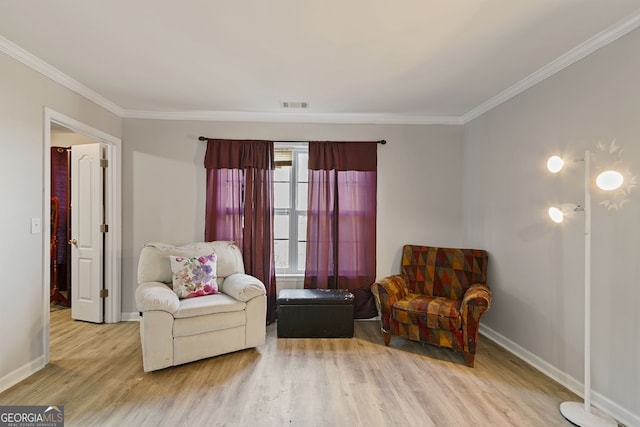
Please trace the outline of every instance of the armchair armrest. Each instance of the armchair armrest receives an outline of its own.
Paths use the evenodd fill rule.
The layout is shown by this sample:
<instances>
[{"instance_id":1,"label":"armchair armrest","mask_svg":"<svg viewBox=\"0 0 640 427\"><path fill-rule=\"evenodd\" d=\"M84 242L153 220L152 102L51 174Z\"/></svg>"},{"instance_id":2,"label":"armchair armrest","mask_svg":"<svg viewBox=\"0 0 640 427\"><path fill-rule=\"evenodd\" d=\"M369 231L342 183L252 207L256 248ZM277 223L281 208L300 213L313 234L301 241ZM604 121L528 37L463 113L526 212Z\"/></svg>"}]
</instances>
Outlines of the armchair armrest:
<instances>
[{"instance_id":1,"label":"armchair armrest","mask_svg":"<svg viewBox=\"0 0 640 427\"><path fill-rule=\"evenodd\" d=\"M377 298L379 298L381 306L380 308L384 311L390 311L390 307L398 300L404 298L408 293L405 276L401 275L393 275L377 280L372 286L372 291Z\"/></svg>"},{"instance_id":2,"label":"armchair armrest","mask_svg":"<svg viewBox=\"0 0 640 427\"><path fill-rule=\"evenodd\" d=\"M387 332L390 331L390 319L394 303L403 298L409 293L407 287L405 275L393 275L378 280L372 285L371 290L374 295L378 309L380 313L382 326L383 330Z\"/></svg>"},{"instance_id":3,"label":"armchair armrest","mask_svg":"<svg viewBox=\"0 0 640 427\"><path fill-rule=\"evenodd\" d=\"M163 283L159 282L146 282L141 284L136 288L135 295L136 303L137 307L140 312L151 311L164 311L173 315L179 308L179 300L177 295L170 287Z\"/></svg>"},{"instance_id":4,"label":"armchair armrest","mask_svg":"<svg viewBox=\"0 0 640 427\"><path fill-rule=\"evenodd\" d=\"M240 301L246 302L254 298L262 295L266 295L266 290L264 285L260 280L253 276L243 273L235 273L226 277L222 284L221 291L222 292Z\"/></svg>"},{"instance_id":5,"label":"armchair armrest","mask_svg":"<svg viewBox=\"0 0 640 427\"><path fill-rule=\"evenodd\" d=\"M489 309L491 302L491 294L490 290L487 286L479 284L474 284L468 289L463 298L460 309L461 315L464 351L471 355L475 354L478 335L478 331L480 318L483 312ZM473 357L470 363L473 366Z\"/></svg>"},{"instance_id":6,"label":"armchair armrest","mask_svg":"<svg viewBox=\"0 0 640 427\"><path fill-rule=\"evenodd\" d=\"M470 305L477 306L480 310L480 312L484 312L490 308L491 300L491 294L490 290L487 286L479 284L475 284L470 286L464 295L461 305L461 310L468 310Z\"/></svg>"}]
</instances>

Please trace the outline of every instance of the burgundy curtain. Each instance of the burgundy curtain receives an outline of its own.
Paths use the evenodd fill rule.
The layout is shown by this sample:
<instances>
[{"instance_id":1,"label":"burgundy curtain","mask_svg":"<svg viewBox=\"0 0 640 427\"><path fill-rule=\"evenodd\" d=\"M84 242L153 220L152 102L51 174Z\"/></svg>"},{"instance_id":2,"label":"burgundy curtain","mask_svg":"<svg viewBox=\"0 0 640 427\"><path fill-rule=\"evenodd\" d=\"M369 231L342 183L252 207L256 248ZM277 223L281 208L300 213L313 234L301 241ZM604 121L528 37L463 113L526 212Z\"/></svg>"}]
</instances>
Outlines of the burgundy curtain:
<instances>
[{"instance_id":1,"label":"burgundy curtain","mask_svg":"<svg viewBox=\"0 0 640 427\"><path fill-rule=\"evenodd\" d=\"M378 314L370 289L376 275L376 211L377 171L377 142L309 142L309 173L307 243L306 263L304 284L306 288L331 289L348 289L355 295L354 318L371 318Z\"/></svg>"},{"instance_id":2,"label":"burgundy curtain","mask_svg":"<svg viewBox=\"0 0 640 427\"><path fill-rule=\"evenodd\" d=\"M69 160L70 148L56 147L51 147L50 155L51 165L51 197L56 197L58 200L58 223L56 236L57 240L56 254L53 255L58 266L57 270L59 274L58 283L58 287L63 290L67 289L66 282L67 262L68 256L67 233L68 209L70 197L69 190Z\"/></svg>"},{"instance_id":3,"label":"burgundy curtain","mask_svg":"<svg viewBox=\"0 0 640 427\"><path fill-rule=\"evenodd\" d=\"M246 272L258 278L264 283L267 290L267 323L274 322L276 315L276 302L275 265L273 251L273 177L274 161L273 141L208 139L204 164L207 171L207 179L205 223L205 241L226 240L235 241L242 250Z\"/></svg>"}]
</instances>

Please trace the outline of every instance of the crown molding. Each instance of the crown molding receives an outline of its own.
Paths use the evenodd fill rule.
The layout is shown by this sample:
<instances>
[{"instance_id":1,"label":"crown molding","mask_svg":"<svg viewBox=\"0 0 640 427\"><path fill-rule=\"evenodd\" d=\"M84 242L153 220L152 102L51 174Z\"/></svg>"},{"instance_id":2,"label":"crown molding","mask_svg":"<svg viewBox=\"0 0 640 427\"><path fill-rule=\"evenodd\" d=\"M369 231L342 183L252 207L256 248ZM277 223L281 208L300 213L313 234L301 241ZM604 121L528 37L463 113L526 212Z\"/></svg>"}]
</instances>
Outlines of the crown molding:
<instances>
[{"instance_id":1,"label":"crown molding","mask_svg":"<svg viewBox=\"0 0 640 427\"><path fill-rule=\"evenodd\" d=\"M83 85L74 79L8 40L0 35L0 51L56 82L86 98L118 116L122 117L124 111L119 106L94 91Z\"/></svg>"},{"instance_id":2,"label":"crown molding","mask_svg":"<svg viewBox=\"0 0 640 427\"><path fill-rule=\"evenodd\" d=\"M548 78L589 55L601 48L611 43L619 38L640 27L640 8L633 13L620 21L616 24L602 31L556 59L490 99L466 113L461 118L461 122L465 124Z\"/></svg>"},{"instance_id":3,"label":"crown molding","mask_svg":"<svg viewBox=\"0 0 640 427\"><path fill-rule=\"evenodd\" d=\"M409 124L422 125L463 125L461 117L441 117L382 114L326 114L304 113L271 113L249 112L219 111L176 111L172 112L158 111L124 110L123 118L163 120L223 121L246 122L306 123L355 124L400 124L405 125Z\"/></svg>"}]
</instances>

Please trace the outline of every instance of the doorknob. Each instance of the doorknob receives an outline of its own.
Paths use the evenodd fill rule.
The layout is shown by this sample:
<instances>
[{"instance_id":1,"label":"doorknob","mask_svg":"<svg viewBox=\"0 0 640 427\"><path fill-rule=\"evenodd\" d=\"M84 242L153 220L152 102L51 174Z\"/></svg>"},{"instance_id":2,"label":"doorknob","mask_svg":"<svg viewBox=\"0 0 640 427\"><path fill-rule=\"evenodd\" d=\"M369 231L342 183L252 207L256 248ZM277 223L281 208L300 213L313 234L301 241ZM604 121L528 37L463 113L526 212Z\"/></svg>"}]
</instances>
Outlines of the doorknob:
<instances>
[{"instance_id":1,"label":"doorknob","mask_svg":"<svg viewBox=\"0 0 640 427\"><path fill-rule=\"evenodd\" d=\"M71 239L67 242L70 244L77 245L77 240L75 239Z\"/></svg>"}]
</instances>

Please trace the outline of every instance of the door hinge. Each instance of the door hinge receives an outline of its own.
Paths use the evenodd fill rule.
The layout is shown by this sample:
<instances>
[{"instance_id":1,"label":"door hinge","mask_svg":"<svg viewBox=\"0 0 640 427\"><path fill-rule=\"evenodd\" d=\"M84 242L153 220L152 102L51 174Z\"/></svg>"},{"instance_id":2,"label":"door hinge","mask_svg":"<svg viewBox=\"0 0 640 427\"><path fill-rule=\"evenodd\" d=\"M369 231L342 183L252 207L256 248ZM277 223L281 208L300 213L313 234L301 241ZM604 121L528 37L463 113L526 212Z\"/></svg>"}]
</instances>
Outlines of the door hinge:
<instances>
[{"instance_id":1,"label":"door hinge","mask_svg":"<svg viewBox=\"0 0 640 427\"><path fill-rule=\"evenodd\" d=\"M105 233L107 233L109 231L109 227L108 224L101 224L100 227L100 232Z\"/></svg>"},{"instance_id":2,"label":"door hinge","mask_svg":"<svg viewBox=\"0 0 640 427\"><path fill-rule=\"evenodd\" d=\"M108 159L103 159L105 158L101 159L100 160L100 165L102 168L106 168L108 167L108 163L109 163Z\"/></svg>"},{"instance_id":3,"label":"door hinge","mask_svg":"<svg viewBox=\"0 0 640 427\"><path fill-rule=\"evenodd\" d=\"M100 298L107 298L109 296L108 293L108 289L102 289L100 292Z\"/></svg>"}]
</instances>

